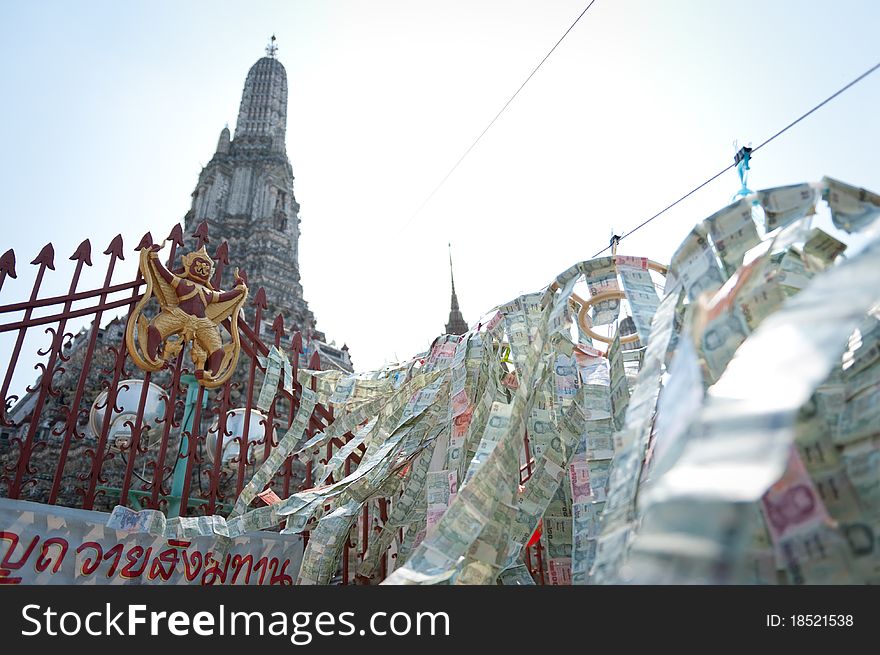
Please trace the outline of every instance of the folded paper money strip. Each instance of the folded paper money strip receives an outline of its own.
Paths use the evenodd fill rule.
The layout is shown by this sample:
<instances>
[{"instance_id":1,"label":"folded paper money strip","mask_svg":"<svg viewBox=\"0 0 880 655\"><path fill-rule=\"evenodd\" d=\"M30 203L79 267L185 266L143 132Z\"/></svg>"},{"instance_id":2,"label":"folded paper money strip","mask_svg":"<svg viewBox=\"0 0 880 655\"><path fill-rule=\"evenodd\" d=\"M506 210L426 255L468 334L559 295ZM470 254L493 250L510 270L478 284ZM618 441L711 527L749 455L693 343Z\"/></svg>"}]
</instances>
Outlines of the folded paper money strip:
<instances>
[{"instance_id":1,"label":"folded paper money strip","mask_svg":"<svg viewBox=\"0 0 880 655\"><path fill-rule=\"evenodd\" d=\"M261 354L256 407L269 412L277 395L296 394L296 411L225 512L169 518L161 510L116 506L106 528L168 540L211 539L216 566L229 558L237 539L251 533L303 535L304 549L295 584L603 584L652 583L775 584L880 582L880 209L880 196L826 177L822 181L749 193L701 222L688 233L666 268L644 258L614 255L573 264L542 288L495 307L463 335L442 335L414 359L373 372L318 371L293 365L278 347ZM308 476L302 490L284 494L273 480L292 459L305 467ZM820 203L836 228L852 236L852 247L814 225Z\"/></svg>"}]
</instances>

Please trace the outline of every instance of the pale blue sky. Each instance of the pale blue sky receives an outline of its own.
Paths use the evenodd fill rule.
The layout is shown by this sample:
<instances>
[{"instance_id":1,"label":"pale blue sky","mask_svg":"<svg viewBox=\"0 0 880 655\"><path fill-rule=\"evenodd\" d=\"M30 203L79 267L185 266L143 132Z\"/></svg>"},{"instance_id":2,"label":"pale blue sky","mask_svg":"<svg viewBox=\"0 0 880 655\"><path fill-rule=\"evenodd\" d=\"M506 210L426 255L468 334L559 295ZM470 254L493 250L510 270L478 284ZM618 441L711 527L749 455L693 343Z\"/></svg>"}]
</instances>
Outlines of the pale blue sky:
<instances>
[{"instance_id":1,"label":"pale blue sky","mask_svg":"<svg viewBox=\"0 0 880 655\"><path fill-rule=\"evenodd\" d=\"M147 229L161 239L185 214L201 166L209 161L224 123L234 128L244 76L275 32L289 80L288 148L302 210L301 271L307 300L328 338L348 343L358 368L374 368L425 349L441 330L450 309L446 243L453 241L458 295L467 321L520 293L540 289L556 274L606 245L612 230L624 232L727 165L733 157L732 140L758 143L879 60L880 2L776 0L686 1L599 0L411 226L400 230L431 190L586 4L586 0L186 2L0 2L0 228L0 251L15 247L20 280L8 282L0 303L26 296L34 268L26 264L50 238L57 246L59 270L47 279L47 292L66 291L68 256L85 236L94 240L96 265L81 288L103 276L103 257L97 255L119 231L130 249ZM880 71L756 154L750 181L752 189L817 180L824 174L880 191ZM692 225L729 202L739 183L733 170L621 245L621 252L665 261Z\"/></svg>"}]
</instances>

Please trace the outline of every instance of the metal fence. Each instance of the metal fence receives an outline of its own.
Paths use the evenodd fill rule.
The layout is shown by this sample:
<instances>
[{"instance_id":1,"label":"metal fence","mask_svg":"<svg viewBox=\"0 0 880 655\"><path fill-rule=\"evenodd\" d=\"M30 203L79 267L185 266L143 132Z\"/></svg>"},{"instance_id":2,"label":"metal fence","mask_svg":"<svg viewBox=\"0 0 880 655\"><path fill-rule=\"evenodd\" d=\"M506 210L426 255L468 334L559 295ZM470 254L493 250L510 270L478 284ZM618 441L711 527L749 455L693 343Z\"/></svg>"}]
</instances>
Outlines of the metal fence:
<instances>
[{"instance_id":1,"label":"metal fence","mask_svg":"<svg viewBox=\"0 0 880 655\"><path fill-rule=\"evenodd\" d=\"M134 280L114 281L114 272L125 253L122 236L116 235L104 252L106 267L102 285L86 291L78 288L84 268L93 266L91 243L85 239L70 257L75 266L65 295L40 297L44 280L55 272L55 250L49 242L30 263L37 267L31 291L16 288L16 255L11 249L0 257L0 332L14 338L0 393L0 495L86 509L108 510L115 505L162 510L169 515L216 514L227 512L256 469L278 444L278 435L291 425L300 402L301 388L296 380L298 367L321 368L317 350L306 361L302 333L287 333L281 314L268 323L266 296L261 287L251 295L245 321L238 322L242 352L235 375L221 387L210 391L196 383L182 350L170 367L151 374L133 366L123 336L129 314L140 299L144 280L139 272ZM326 444L325 452L301 462L289 456L268 485L282 498L313 485L312 461L325 462L353 436L349 433ZM364 554L372 534L386 522L394 497L367 504L342 558L342 585L356 581L350 564ZM254 406L265 369L259 358L268 354L271 345L287 350L293 369L293 394L280 387L265 414ZM48 344L36 350L36 380L19 395L10 394L15 370L30 366L34 354L22 350L35 336ZM538 584L545 582L541 541L526 550L526 562ZM305 431L309 438L333 421L332 409L317 404ZM171 231L167 267L178 271L179 249L186 245L180 224ZM214 287L219 287L230 255L226 241L215 249ZM206 223L193 234L194 250L210 243ZM343 468L346 475L358 464L365 448L361 446L348 457ZM530 477L532 467L527 436L522 481ZM133 249L136 253L155 244L148 232ZM390 564L388 552L382 559L380 573L384 578ZM74 334L69 325L85 321L87 325ZM7 297L27 295L27 301L6 302Z\"/></svg>"},{"instance_id":2,"label":"metal fence","mask_svg":"<svg viewBox=\"0 0 880 655\"><path fill-rule=\"evenodd\" d=\"M27 301L0 304L0 332L16 335L0 390L0 423L3 464L0 481L5 496L93 509L103 496L109 502L181 513L217 513L240 492L255 468L277 445L279 431L290 425L298 407L301 389L297 383L292 395L281 387L266 414L254 408L254 390L262 380L263 367L257 357L267 355L270 345L288 349L294 370L302 364L303 340L301 333L287 334L280 314L272 324L268 345L263 339L266 298L261 287L251 297L247 321L238 322L242 352L236 376L212 393L195 383L181 351L168 369L153 374L132 367L122 334L128 314L140 298L144 282L139 272L134 281L114 282L114 271L125 254L121 235L114 238L106 250L106 270L102 286L85 291L78 288L83 269L93 265L90 241L83 241L70 258L76 263L65 296L41 297L40 288L55 269L53 245L48 243L31 263L38 268ZM37 379L20 397L9 394L14 371L32 356L21 351L30 331L44 332L49 344L37 351ZM14 293L15 253L9 249L0 262L0 298ZM292 492L294 462L289 458L271 483L281 496ZM308 434L320 431L332 418L331 410L319 405L309 421ZM180 224L167 237L171 244L167 265L173 267L184 238ZM215 286L222 278L228 259L228 245L223 241L216 250ZM91 325L76 334L67 330L71 320L85 318ZM205 225L194 239L196 250L209 241ZM133 250L139 251L154 244L148 232ZM321 368L317 351L308 363L310 368ZM302 484L310 487L310 466L305 467ZM172 494L174 478L183 484Z\"/></svg>"}]
</instances>

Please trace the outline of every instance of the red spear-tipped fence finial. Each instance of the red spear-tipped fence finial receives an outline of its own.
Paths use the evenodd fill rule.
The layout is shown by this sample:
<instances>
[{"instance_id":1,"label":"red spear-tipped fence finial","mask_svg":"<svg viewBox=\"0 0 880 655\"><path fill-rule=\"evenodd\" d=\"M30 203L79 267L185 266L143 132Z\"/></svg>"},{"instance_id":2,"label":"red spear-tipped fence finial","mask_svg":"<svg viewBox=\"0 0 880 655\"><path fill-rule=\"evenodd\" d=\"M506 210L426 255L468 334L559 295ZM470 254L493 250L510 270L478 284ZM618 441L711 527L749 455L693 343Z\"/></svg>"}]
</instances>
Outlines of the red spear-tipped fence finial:
<instances>
[{"instance_id":1,"label":"red spear-tipped fence finial","mask_svg":"<svg viewBox=\"0 0 880 655\"><path fill-rule=\"evenodd\" d=\"M284 328L284 320L282 314L279 313L274 320L272 324L271 328L275 335L275 340L276 346L280 345L280 342L285 333Z\"/></svg>"},{"instance_id":2,"label":"red spear-tipped fence finial","mask_svg":"<svg viewBox=\"0 0 880 655\"><path fill-rule=\"evenodd\" d=\"M180 247L184 246L184 240L183 229L179 222L172 229L169 235L166 240L170 241Z\"/></svg>"},{"instance_id":3,"label":"red spear-tipped fence finial","mask_svg":"<svg viewBox=\"0 0 880 655\"><path fill-rule=\"evenodd\" d=\"M215 252L214 257L215 261L227 265L230 263L229 258L229 249L228 242L224 240L218 246Z\"/></svg>"},{"instance_id":4,"label":"red spear-tipped fence finial","mask_svg":"<svg viewBox=\"0 0 880 655\"><path fill-rule=\"evenodd\" d=\"M151 248L154 244L154 242L151 233L148 231L142 238L138 244L135 248L135 251L138 251Z\"/></svg>"},{"instance_id":5,"label":"red spear-tipped fence finial","mask_svg":"<svg viewBox=\"0 0 880 655\"><path fill-rule=\"evenodd\" d=\"M228 242L224 240L218 246L213 257L216 263L215 272L211 282L215 288L220 288L222 285L222 278L225 268L229 263L229 255Z\"/></svg>"},{"instance_id":6,"label":"red spear-tipped fence finial","mask_svg":"<svg viewBox=\"0 0 880 655\"><path fill-rule=\"evenodd\" d=\"M91 255L91 245L89 240L87 239L81 242L69 259L73 261L81 262L87 266L92 266Z\"/></svg>"},{"instance_id":7,"label":"red spear-tipped fence finial","mask_svg":"<svg viewBox=\"0 0 880 655\"><path fill-rule=\"evenodd\" d=\"M121 234L117 234L112 240L107 249L102 253L106 255L112 255L121 260L124 260L123 247L123 240Z\"/></svg>"},{"instance_id":8,"label":"red spear-tipped fence finial","mask_svg":"<svg viewBox=\"0 0 880 655\"><path fill-rule=\"evenodd\" d=\"M44 246L36 257L31 262L31 264L38 265L42 265L51 270L55 270L54 263L54 249L53 244L49 243Z\"/></svg>"},{"instance_id":9,"label":"red spear-tipped fence finial","mask_svg":"<svg viewBox=\"0 0 880 655\"><path fill-rule=\"evenodd\" d=\"M196 229L194 235L197 239L196 249L199 249L210 241L208 233L208 226L207 221L202 221Z\"/></svg>"},{"instance_id":10,"label":"red spear-tipped fence finial","mask_svg":"<svg viewBox=\"0 0 880 655\"><path fill-rule=\"evenodd\" d=\"M0 258L0 274L7 275L13 279L17 278L15 267L16 262L14 250L9 248Z\"/></svg>"},{"instance_id":11,"label":"red spear-tipped fence finial","mask_svg":"<svg viewBox=\"0 0 880 655\"><path fill-rule=\"evenodd\" d=\"M8 249L0 258L0 288L1 288L7 276L8 276L16 280L17 276L15 269L15 255L13 249Z\"/></svg>"}]
</instances>

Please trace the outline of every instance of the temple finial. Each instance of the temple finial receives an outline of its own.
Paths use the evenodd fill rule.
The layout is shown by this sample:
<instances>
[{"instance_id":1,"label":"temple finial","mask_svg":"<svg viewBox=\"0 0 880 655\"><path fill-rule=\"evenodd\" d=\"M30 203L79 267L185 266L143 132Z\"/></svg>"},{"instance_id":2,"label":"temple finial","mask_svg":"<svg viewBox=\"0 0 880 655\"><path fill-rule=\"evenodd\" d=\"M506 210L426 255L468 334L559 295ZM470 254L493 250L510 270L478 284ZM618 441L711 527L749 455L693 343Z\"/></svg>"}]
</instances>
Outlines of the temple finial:
<instances>
[{"instance_id":1,"label":"temple finial","mask_svg":"<svg viewBox=\"0 0 880 655\"><path fill-rule=\"evenodd\" d=\"M451 283L451 306L450 310L449 321L445 327L446 334L454 334L461 335L468 331L468 327L461 313L457 297L455 290L453 269L451 251L451 243L448 243Z\"/></svg>"},{"instance_id":2,"label":"temple finial","mask_svg":"<svg viewBox=\"0 0 880 655\"><path fill-rule=\"evenodd\" d=\"M451 251L451 243L448 243L449 260L450 272L451 281L453 294L455 293L454 280L453 265Z\"/></svg>"},{"instance_id":3,"label":"temple finial","mask_svg":"<svg viewBox=\"0 0 880 655\"><path fill-rule=\"evenodd\" d=\"M266 48L266 52L267 56L274 59L276 57L276 53L278 48L276 44L275 45L276 39L274 33L271 37L269 44Z\"/></svg>"}]
</instances>

